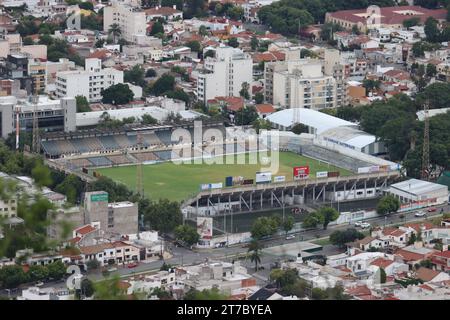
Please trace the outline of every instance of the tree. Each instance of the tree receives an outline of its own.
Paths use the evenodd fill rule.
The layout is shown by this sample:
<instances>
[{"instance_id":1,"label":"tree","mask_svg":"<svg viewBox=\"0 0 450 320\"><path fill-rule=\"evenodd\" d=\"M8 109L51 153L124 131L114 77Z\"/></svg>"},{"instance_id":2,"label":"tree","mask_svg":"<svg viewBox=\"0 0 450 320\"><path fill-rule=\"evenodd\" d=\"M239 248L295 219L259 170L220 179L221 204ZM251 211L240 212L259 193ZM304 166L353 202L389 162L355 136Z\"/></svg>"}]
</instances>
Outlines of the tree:
<instances>
[{"instance_id":1,"label":"tree","mask_svg":"<svg viewBox=\"0 0 450 320\"><path fill-rule=\"evenodd\" d=\"M147 69L145 76L148 77L155 77L157 74L155 70L150 68L151 69Z\"/></svg>"},{"instance_id":2,"label":"tree","mask_svg":"<svg viewBox=\"0 0 450 320\"><path fill-rule=\"evenodd\" d=\"M339 212L335 209L331 207L321 207L317 212L323 224L323 229L326 230L329 223L336 220L339 216Z\"/></svg>"},{"instance_id":3,"label":"tree","mask_svg":"<svg viewBox=\"0 0 450 320\"><path fill-rule=\"evenodd\" d=\"M387 276L385 270L382 268L378 269L380 270L380 283L382 284L386 283Z\"/></svg>"},{"instance_id":4,"label":"tree","mask_svg":"<svg viewBox=\"0 0 450 320\"><path fill-rule=\"evenodd\" d=\"M184 89L178 88L177 89L169 91L168 91L165 93L168 98L176 99L179 100L183 101L188 105L189 105L191 97L183 90Z\"/></svg>"},{"instance_id":5,"label":"tree","mask_svg":"<svg viewBox=\"0 0 450 320\"><path fill-rule=\"evenodd\" d=\"M437 74L437 70L435 65L429 63L428 65L427 63L426 70L426 74L428 77L432 77L436 75Z\"/></svg>"},{"instance_id":6,"label":"tree","mask_svg":"<svg viewBox=\"0 0 450 320\"><path fill-rule=\"evenodd\" d=\"M186 46L190 48L193 52L200 52L201 50L201 45L198 41L194 40L192 41L190 41L186 43Z\"/></svg>"},{"instance_id":7,"label":"tree","mask_svg":"<svg viewBox=\"0 0 450 320\"><path fill-rule=\"evenodd\" d=\"M100 263L97 259L93 259L91 260L90 260L86 263L88 270L95 270L99 268L100 267Z\"/></svg>"},{"instance_id":8,"label":"tree","mask_svg":"<svg viewBox=\"0 0 450 320\"><path fill-rule=\"evenodd\" d=\"M342 31L342 27L338 24L332 23L326 23L322 25L320 33L321 38L325 41L329 41L334 39L334 33L340 31Z\"/></svg>"},{"instance_id":9,"label":"tree","mask_svg":"<svg viewBox=\"0 0 450 320\"><path fill-rule=\"evenodd\" d=\"M259 44L259 42L257 38L255 37L257 36L252 36L250 43L251 47L251 48L254 52L257 48Z\"/></svg>"},{"instance_id":10,"label":"tree","mask_svg":"<svg viewBox=\"0 0 450 320\"><path fill-rule=\"evenodd\" d=\"M410 28L416 26L420 24L420 18L416 17L414 17L403 21L403 26L406 28Z\"/></svg>"},{"instance_id":11,"label":"tree","mask_svg":"<svg viewBox=\"0 0 450 320\"><path fill-rule=\"evenodd\" d=\"M438 21L432 17L430 17L426 20L424 29L427 41L434 43L438 42L440 41L441 35L440 31L438 27Z\"/></svg>"},{"instance_id":12,"label":"tree","mask_svg":"<svg viewBox=\"0 0 450 320\"><path fill-rule=\"evenodd\" d=\"M142 115L141 123L147 125L153 125L158 123L158 121L149 114L146 114Z\"/></svg>"},{"instance_id":13,"label":"tree","mask_svg":"<svg viewBox=\"0 0 450 320\"><path fill-rule=\"evenodd\" d=\"M65 264L60 261L56 261L58 262L51 263L47 265L48 270L49 274L49 277L54 278L52 279L58 280L62 279L66 274L66 269Z\"/></svg>"},{"instance_id":14,"label":"tree","mask_svg":"<svg viewBox=\"0 0 450 320\"><path fill-rule=\"evenodd\" d=\"M432 109L448 108L450 101L450 83L434 82L436 83L431 84L425 88L422 92L417 95L415 103L417 109L422 109L425 102L429 102L429 108Z\"/></svg>"},{"instance_id":15,"label":"tree","mask_svg":"<svg viewBox=\"0 0 450 320\"><path fill-rule=\"evenodd\" d=\"M76 100L76 106L77 112L90 112L91 110L89 103L86 97L84 96L77 95L75 98Z\"/></svg>"},{"instance_id":16,"label":"tree","mask_svg":"<svg viewBox=\"0 0 450 320\"><path fill-rule=\"evenodd\" d=\"M372 92L377 89L379 89L380 85L380 81L378 80L364 79L363 82L363 87L367 88L366 89L366 95L367 95L371 92Z\"/></svg>"},{"instance_id":17,"label":"tree","mask_svg":"<svg viewBox=\"0 0 450 320\"><path fill-rule=\"evenodd\" d=\"M38 187L48 186L52 184L50 169L46 166L40 163L38 163L33 170L32 169L31 175L35 182Z\"/></svg>"},{"instance_id":18,"label":"tree","mask_svg":"<svg viewBox=\"0 0 450 320\"><path fill-rule=\"evenodd\" d=\"M391 195L386 195L379 200L376 210L378 214L382 215L386 215L397 211L400 207L400 201L395 196Z\"/></svg>"},{"instance_id":19,"label":"tree","mask_svg":"<svg viewBox=\"0 0 450 320\"><path fill-rule=\"evenodd\" d=\"M249 249L248 247L248 252L250 255L250 260L255 263L255 271L259 270L258 269L258 265L261 261L261 254L260 249L261 251L261 246L258 241L254 239L250 244Z\"/></svg>"},{"instance_id":20,"label":"tree","mask_svg":"<svg viewBox=\"0 0 450 320\"><path fill-rule=\"evenodd\" d=\"M205 25L201 25L199 28L199 33L201 36L205 36L208 35L208 31L206 26Z\"/></svg>"},{"instance_id":21,"label":"tree","mask_svg":"<svg viewBox=\"0 0 450 320\"><path fill-rule=\"evenodd\" d=\"M143 87L146 85L146 81L144 79L144 69L139 65L134 65L130 70L126 70L124 73L124 82L130 83Z\"/></svg>"},{"instance_id":22,"label":"tree","mask_svg":"<svg viewBox=\"0 0 450 320\"><path fill-rule=\"evenodd\" d=\"M13 265L11 266L5 266L1 268L0 269L0 283L2 288L6 288L10 289L15 288L20 284L25 283L27 280L27 276L23 270L21 266Z\"/></svg>"},{"instance_id":23,"label":"tree","mask_svg":"<svg viewBox=\"0 0 450 320\"><path fill-rule=\"evenodd\" d=\"M166 73L156 80L151 87L151 91L154 95L158 96L164 94L165 92L174 90L175 84L175 78L171 75L167 73Z\"/></svg>"},{"instance_id":24,"label":"tree","mask_svg":"<svg viewBox=\"0 0 450 320\"><path fill-rule=\"evenodd\" d=\"M164 34L164 27L162 23L158 21L155 21L152 26L150 33L150 35Z\"/></svg>"},{"instance_id":25,"label":"tree","mask_svg":"<svg viewBox=\"0 0 450 320\"><path fill-rule=\"evenodd\" d=\"M302 223L302 227L305 228L309 229L310 228L316 228L317 226L321 221L320 217L318 216L316 212L312 212L305 217Z\"/></svg>"},{"instance_id":26,"label":"tree","mask_svg":"<svg viewBox=\"0 0 450 320\"><path fill-rule=\"evenodd\" d=\"M227 296L221 293L217 287L213 287L212 289L204 289L201 291L199 291L193 288L188 291L184 296L184 300L224 300Z\"/></svg>"},{"instance_id":27,"label":"tree","mask_svg":"<svg viewBox=\"0 0 450 320\"><path fill-rule=\"evenodd\" d=\"M249 90L250 86L247 82L243 82L241 86L241 89L239 93L241 97L242 97L247 100L251 98L250 97Z\"/></svg>"},{"instance_id":28,"label":"tree","mask_svg":"<svg viewBox=\"0 0 450 320\"><path fill-rule=\"evenodd\" d=\"M80 2L78 5L80 9L88 10L93 11L94 11L94 7L92 3L87 1L83 2Z\"/></svg>"},{"instance_id":29,"label":"tree","mask_svg":"<svg viewBox=\"0 0 450 320\"><path fill-rule=\"evenodd\" d=\"M210 50L206 51L204 55L204 59L206 59L208 57L214 58L215 56L215 52L213 50Z\"/></svg>"},{"instance_id":30,"label":"tree","mask_svg":"<svg viewBox=\"0 0 450 320\"><path fill-rule=\"evenodd\" d=\"M172 232L178 225L182 224L182 214L180 208L179 203L175 202L172 202L167 199L161 199L157 202L153 202L147 207L143 213L144 215L144 223L150 226L151 229L161 231L159 232L165 233Z\"/></svg>"},{"instance_id":31,"label":"tree","mask_svg":"<svg viewBox=\"0 0 450 320\"><path fill-rule=\"evenodd\" d=\"M338 230L331 233L329 239L332 244L338 246L342 248L344 247L346 243L355 241L355 240L364 238L364 234L363 234L355 229L351 228L343 231Z\"/></svg>"},{"instance_id":32,"label":"tree","mask_svg":"<svg viewBox=\"0 0 450 320\"><path fill-rule=\"evenodd\" d=\"M113 43L116 43L116 38L121 36L122 32L120 26L116 23L112 24L111 24L109 29L108 30L108 35L112 35L113 39Z\"/></svg>"},{"instance_id":33,"label":"tree","mask_svg":"<svg viewBox=\"0 0 450 320\"><path fill-rule=\"evenodd\" d=\"M49 274L49 271L47 267L46 266L38 265L32 265L27 273L29 279L27 280L32 281L40 281L45 279L48 278Z\"/></svg>"},{"instance_id":34,"label":"tree","mask_svg":"<svg viewBox=\"0 0 450 320\"><path fill-rule=\"evenodd\" d=\"M120 83L119 84L113 85L106 89L101 91L102 97L102 102L105 103L110 103L116 105L126 104L133 100L134 96L134 94L126 84Z\"/></svg>"},{"instance_id":35,"label":"tree","mask_svg":"<svg viewBox=\"0 0 450 320\"><path fill-rule=\"evenodd\" d=\"M237 38L235 37L233 37L228 40L228 45L231 47L235 48L239 47L239 43Z\"/></svg>"},{"instance_id":36,"label":"tree","mask_svg":"<svg viewBox=\"0 0 450 320\"><path fill-rule=\"evenodd\" d=\"M308 11L313 8L307 8L309 2L297 2L297 3L286 0L278 3L274 3L270 5L262 7L258 12L258 16L263 24L271 27L273 32L280 33L286 35L297 35L299 30L308 26L318 19L314 17ZM326 10L322 7L323 13L324 17Z\"/></svg>"},{"instance_id":37,"label":"tree","mask_svg":"<svg viewBox=\"0 0 450 320\"><path fill-rule=\"evenodd\" d=\"M252 124L257 118L258 120L258 114L255 107L253 106L246 106L235 113L234 121L236 125L247 125Z\"/></svg>"},{"instance_id":38,"label":"tree","mask_svg":"<svg viewBox=\"0 0 450 320\"><path fill-rule=\"evenodd\" d=\"M95 292L94 285L92 281L86 278L81 281L81 288L80 293L86 297L91 297Z\"/></svg>"},{"instance_id":39,"label":"tree","mask_svg":"<svg viewBox=\"0 0 450 320\"><path fill-rule=\"evenodd\" d=\"M294 226L295 221L293 217L291 216L290 216L286 218L285 221L282 222L282 227L283 229L286 233L287 234Z\"/></svg>"},{"instance_id":40,"label":"tree","mask_svg":"<svg viewBox=\"0 0 450 320\"><path fill-rule=\"evenodd\" d=\"M68 174L70 175L65 176L64 180L55 187L55 191L63 194L67 196L67 201L72 204L75 204L84 190L84 184L79 177L73 174Z\"/></svg>"},{"instance_id":41,"label":"tree","mask_svg":"<svg viewBox=\"0 0 450 320\"><path fill-rule=\"evenodd\" d=\"M177 240L181 240L187 244L189 246L191 246L195 244L199 241L200 237L195 228L189 225L185 224L186 225L180 225L175 228L174 233L175 231L175 236Z\"/></svg>"},{"instance_id":42,"label":"tree","mask_svg":"<svg viewBox=\"0 0 450 320\"><path fill-rule=\"evenodd\" d=\"M309 132L308 126L305 125L300 123L296 123L292 128L291 131L296 134L307 133Z\"/></svg>"},{"instance_id":43,"label":"tree","mask_svg":"<svg viewBox=\"0 0 450 320\"><path fill-rule=\"evenodd\" d=\"M115 276L115 277L104 280L103 281L94 283L94 300L125 300L127 296L126 295L126 289L122 289L120 286L120 280L119 276Z\"/></svg>"},{"instance_id":44,"label":"tree","mask_svg":"<svg viewBox=\"0 0 450 320\"><path fill-rule=\"evenodd\" d=\"M272 127L271 123L268 120L264 119L258 119L254 121L252 125L253 127L256 131L259 134L261 130L270 130Z\"/></svg>"},{"instance_id":45,"label":"tree","mask_svg":"<svg viewBox=\"0 0 450 320\"><path fill-rule=\"evenodd\" d=\"M254 97L256 105L257 104L262 104L264 100L264 96L263 93L259 92L257 92Z\"/></svg>"},{"instance_id":46,"label":"tree","mask_svg":"<svg viewBox=\"0 0 450 320\"><path fill-rule=\"evenodd\" d=\"M313 288L311 298L314 300L323 300L327 299L328 295L326 291L319 288Z\"/></svg>"},{"instance_id":47,"label":"tree","mask_svg":"<svg viewBox=\"0 0 450 320\"><path fill-rule=\"evenodd\" d=\"M23 39L23 45L33 45L34 43L33 39L30 37L26 37L24 38Z\"/></svg>"},{"instance_id":48,"label":"tree","mask_svg":"<svg viewBox=\"0 0 450 320\"><path fill-rule=\"evenodd\" d=\"M279 224L277 220L273 217L260 217L255 220L251 229L251 232L252 238L258 240L264 237L270 236L276 233L279 227Z\"/></svg>"}]
</instances>

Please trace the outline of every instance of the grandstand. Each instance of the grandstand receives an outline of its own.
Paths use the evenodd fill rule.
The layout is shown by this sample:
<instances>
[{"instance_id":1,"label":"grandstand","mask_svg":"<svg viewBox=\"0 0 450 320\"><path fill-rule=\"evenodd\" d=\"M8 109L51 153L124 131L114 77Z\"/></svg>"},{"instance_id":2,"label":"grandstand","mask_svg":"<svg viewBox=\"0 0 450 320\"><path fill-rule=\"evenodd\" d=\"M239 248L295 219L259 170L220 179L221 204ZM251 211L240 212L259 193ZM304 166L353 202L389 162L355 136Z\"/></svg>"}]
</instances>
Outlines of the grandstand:
<instances>
[{"instance_id":1,"label":"grandstand","mask_svg":"<svg viewBox=\"0 0 450 320\"><path fill-rule=\"evenodd\" d=\"M114 165L128 164L132 163L132 161L124 155L111 155L107 157Z\"/></svg>"},{"instance_id":2,"label":"grandstand","mask_svg":"<svg viewBox=\"0 0 450 320\"><path fill-rule=\"evenodd\" d=\"M132 126L119 130L96 129L65 133L60 132L44 133L41 144L44 155L48 158L56 159L62 157L69 157L75 155L112 153L116 151L122 151L126 149L133 149L137 148L137 137L138 131L142 136L142 148L170 146L179 142L177 141L172 141L172 132L180 126L138 126L130 127ZM205 124L205 129L211 127L217 129L222 132L225 138L225 130L223 123L214 122ZM192 134L194 131L193 124L181 126ZM167 155L162 155L165 160Z\"/></svg>"},{"instance_id":3,"label":"grandstand","mask_svg":"<svg viewBox=\"0 0 450 320\"><path fill-rule=\"evenodd\" d=\"M143 152L141 153L134 153L132 154L134 158L135 158L139 161L143 162L148 161L157 161L160 159L152 152Z\"/></svg>"}]
</instances>

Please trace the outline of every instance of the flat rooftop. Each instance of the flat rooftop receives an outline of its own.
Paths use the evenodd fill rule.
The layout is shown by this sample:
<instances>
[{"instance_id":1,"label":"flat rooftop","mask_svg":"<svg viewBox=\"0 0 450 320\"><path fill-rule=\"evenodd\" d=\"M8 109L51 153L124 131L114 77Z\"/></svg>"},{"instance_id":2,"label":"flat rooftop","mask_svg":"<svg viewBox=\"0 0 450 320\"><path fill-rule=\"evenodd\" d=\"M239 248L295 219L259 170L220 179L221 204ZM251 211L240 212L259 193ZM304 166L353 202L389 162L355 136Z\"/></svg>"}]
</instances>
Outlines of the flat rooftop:
<instances>
[{"instance_id":1,"label":"flat rooftop","mask_svg":"<svg viewBox=\"0 0 450 320\"><path fill-rule=\"evenodd\" d=\"M428 193L437 191L441 191L445 188L448 192L448 187L444 185L416 179L410 179L398 183L392 184L389 189L390 190L392 189L402 191L416 196L423 195Z\"/></svg>"}]
</instances>

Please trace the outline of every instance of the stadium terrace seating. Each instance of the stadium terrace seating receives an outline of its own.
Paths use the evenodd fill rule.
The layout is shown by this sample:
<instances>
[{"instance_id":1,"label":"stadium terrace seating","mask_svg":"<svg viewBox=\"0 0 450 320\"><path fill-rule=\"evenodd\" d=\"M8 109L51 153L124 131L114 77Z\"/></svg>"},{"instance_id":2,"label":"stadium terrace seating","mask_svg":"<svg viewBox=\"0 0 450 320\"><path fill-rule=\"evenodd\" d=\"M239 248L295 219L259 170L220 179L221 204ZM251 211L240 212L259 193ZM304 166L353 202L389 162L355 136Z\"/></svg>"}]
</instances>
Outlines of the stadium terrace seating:
<instances>
[{"instance_id":1,"label":"stadium terrace seating","mask_svg":"<svg viewBox=\"0 0 450 320\"><path fill-rule=\"evenodd\" d=\"M161 141L155 133L150 133L148 134L144 134L142 135L143 139L147 145L151 146L152 145L159 145L163 143Z\"/></svg>"},{"instance_id":2,"label":"stadium terrace seating","mask_svg":"<svg viewBox=\"0 0 450 320\"><path fill-rule=\"evenodd\" d=\"M126 135L118 135L114 137L117 144L118 144L119 148L124 148L128 147L132 145L130 141Z\"/></svg>"},{"instance_id":3,"label":"stadium terrace seating","mask_svg":"<svg viewBox=\"0 0 450 320\"><path fill-rule=\"evenodd\" d=\"M103 148L103 146L99 139L95 137L92 137L88 138L82 139L87 146L88 149L92 151L96 151L104 149Z\"/></svg>"},{"instance_id":4,"label":"stadium terrace seating","mask_svg":"<svg viewBox=\"0 0 450 320\"><path fill-rule=\"evenodd\" d=\"M72 139L70 141L74 147L78 152L83 153L92 151L94 150L90 150L88 146L85 142L85 139Z\"/></svg>"},{"instance_id":5,"label":"stadium terrace seating","mask_svg":"<svg viewBox=\"0 0 450 320\"><path fill-rule=\"evenodd\" d=\"M88 160L95 166L110 166L112 163L113 162L106 157L92 157Z\"/></svg>"},{"instance_id":6,"label":"stadium terrace seating","mask_svg":"<svg viewBox=\"0 0 450 320\"><path fill-rule=\"evenodd\" d=\"M88 167L92 166L92 164L89 160L85 159L72 159L67 162L76 168Z\"/></svg>"},{"instance_id":7,"label":"stadium terrace seating","mask_svg":"<svg viewBox=\"0 0 450 320\"><path fill-rule=\"evenodd\" d=\"M172 151L155 151L154 154L160 159L164 161L166 160L170 160L171 159Z\"/></svg>"},{"instance_id":8,"label":"stadium terrace seating","mask_svg":"<svg viewBox=\"0 0 450 320\"><path fill-rule=\"evenodd\" d=\"M64 154L75 153L76 151L75 145L74 147L71 142L66 140L57 140L59 141L55 141L55 150L57 151L56 154Z\"/></svg>"},{"instance_id":9,"label":"stadium terrace seating","mask_svg":"<svg viewBox=\"0 0 450 320\"><path fill-rule=\"evenodd\" d=\"M134 157L139 161L156 161L160 159L152 152L146 152L144 153L134 153L133 156Z\"/></svg>"},{"instance_id":10,"label":"stadium terrace seating","mask_svg":"<svg viewBox=\"0 0 450 320\"><path fill-rule=\"evenodd\" d=\"M301 154L315 159L330 163L332 165L349 170L353 172L357 172L359 167L366 167L371 166L371 164L345 155L341 153L314 145L302 145L301 148Z\"/></svg>"},{"instance_id":11,"label":"stadium terrace seating","mask_svg":"<svg viewBox=\"0 0 450 320\"><path fill-rule=\"evenodd\" d=\"M124 155L112 155L107 157L113 164L127 164L132 162Z\"/></svg>"},{"instance_id":12,"label":"stadium terrace seating","mask_svg":"<svg viewBox=\"0 0 450 320\"><path fill-rule=\"evenodd\" d=\"M99 137L99 139L105 149L110 150L115 150L119 148L119 146L114 138L114 136L102 136L104 137Z\"/></svg>"},{"instance_id":13,"label":"stadium terrace seating","mask_svg":"<svg viewBox=\"0 0 450 320\"><path fill-rule=\"evenodd\" d=\"M157 131L156 134L158 138L163 144L168 145L172 144L171 138L172 132L168 130L163 130L165 131Z\"/></svg>"}]
</instances>

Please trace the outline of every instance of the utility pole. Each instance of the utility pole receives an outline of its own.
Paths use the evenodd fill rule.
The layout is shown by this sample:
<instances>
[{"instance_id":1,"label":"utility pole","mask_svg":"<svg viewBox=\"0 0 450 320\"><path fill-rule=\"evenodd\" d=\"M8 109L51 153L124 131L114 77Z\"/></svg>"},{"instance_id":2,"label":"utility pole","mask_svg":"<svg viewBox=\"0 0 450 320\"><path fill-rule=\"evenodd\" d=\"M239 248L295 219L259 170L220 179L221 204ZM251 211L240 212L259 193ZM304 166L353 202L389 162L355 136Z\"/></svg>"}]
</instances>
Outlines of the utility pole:
<instances>
[{"instance_id":1,"label":"utility pole","mask_svg":"<svg viewBox=\"0 0 450 320\"><path fill-rule=\"evenodd\" d=\"M429 104L427 100L424 105L424 136L423 145L422 164L421 179L424 180L428 181L430 176L430 164L429 143L429 116L428 112L429 108Z\"/></svg>"}]
</instances>

